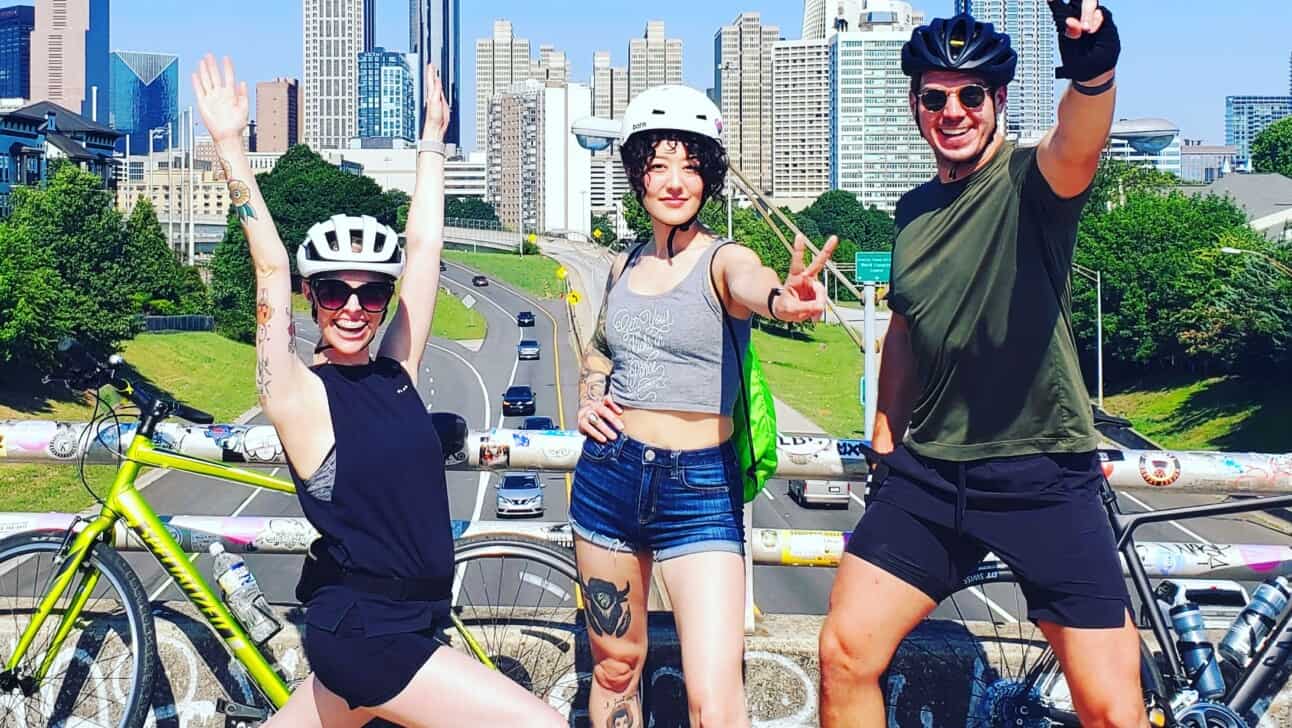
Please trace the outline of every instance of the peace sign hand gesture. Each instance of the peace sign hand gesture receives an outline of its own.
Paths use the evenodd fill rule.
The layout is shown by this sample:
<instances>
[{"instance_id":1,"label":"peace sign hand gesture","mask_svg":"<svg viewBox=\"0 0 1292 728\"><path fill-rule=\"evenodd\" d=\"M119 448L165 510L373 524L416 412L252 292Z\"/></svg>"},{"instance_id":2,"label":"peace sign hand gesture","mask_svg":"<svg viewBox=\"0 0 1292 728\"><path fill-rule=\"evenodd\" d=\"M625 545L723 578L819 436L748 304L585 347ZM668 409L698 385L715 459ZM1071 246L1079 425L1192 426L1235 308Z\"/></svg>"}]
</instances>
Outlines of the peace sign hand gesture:
<instances>
[{"instance_id":1,"label":"peace sign hand gesture","mask_svg":"<svg viewBox=\"0 0 1292 728\"><path fill-rule=\"evenodd\" d=\"M1059 50L1063 65L1056 70L1056 77L1072 79L1079 82L1091 80L1115 68L1121 51L1119 34L1112 18L1112 13L1105 7L1100 7L1098 0L1048 0L1059 36Z\"/></svg>"},{"instance_id":2,"label":"peace sign hand gesture","mask_svg":"<svg viewBox=\"0 0 1292 728\"><path fill-rule=\"evenodd\" d=\"M789 271L782 288L782 294L771 298L770 312L776 319L788 322L800 322L821 317L824 312L827 293L824 284L817 278L833 253L838 241L836 236L831 236L810 263L805 266L803 262L807 238L799 233L795 238Z\"/></svg>"}]
</instances>

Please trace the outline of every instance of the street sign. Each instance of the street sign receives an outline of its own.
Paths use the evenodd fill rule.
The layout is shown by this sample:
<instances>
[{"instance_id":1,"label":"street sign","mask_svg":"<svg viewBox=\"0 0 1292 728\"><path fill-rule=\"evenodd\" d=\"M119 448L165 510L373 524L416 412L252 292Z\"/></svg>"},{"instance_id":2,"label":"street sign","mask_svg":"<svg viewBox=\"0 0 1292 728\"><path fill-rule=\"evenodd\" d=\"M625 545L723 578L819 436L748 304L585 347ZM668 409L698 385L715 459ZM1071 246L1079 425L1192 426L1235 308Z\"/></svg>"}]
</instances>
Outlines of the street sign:
<instances>
[{"instance_id":1,"label":"street sign","mask_svg":"<svg viewBox=\"0 0 1292 728\"><path fill-rule=\"evenodd\" d=\"M891 252L860 252L855 252L855 267L854 282L863 283L889 283L892 256Z\"/></svg>"}]
</instances>

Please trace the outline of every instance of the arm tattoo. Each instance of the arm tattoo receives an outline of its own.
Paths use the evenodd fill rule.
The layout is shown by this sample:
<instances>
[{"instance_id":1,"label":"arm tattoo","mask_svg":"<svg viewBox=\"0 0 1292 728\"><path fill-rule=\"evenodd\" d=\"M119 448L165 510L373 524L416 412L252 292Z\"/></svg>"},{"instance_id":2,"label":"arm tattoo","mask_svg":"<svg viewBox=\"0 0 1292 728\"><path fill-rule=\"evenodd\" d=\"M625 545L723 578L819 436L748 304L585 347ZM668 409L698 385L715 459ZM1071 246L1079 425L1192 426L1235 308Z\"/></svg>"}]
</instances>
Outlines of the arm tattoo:
<instances>
[{"instance_id":1,"label":"arm tattoo","mask_svg":"<svg viewBox=\"0 0 1292 728\"><path fill-rule=\"evenodd\" d=\"M297 354L296 333L296 328L290 305L286 309L286 314L289 321L287 334L288 338L287 345L288 351L293 355Z\"/></svg>"},{"instance_id":2,"label":"arm tattoo","mask_svg":"<svg viewBox=\"0 0 1292 728\"><path fill-rule=\"evenodd\" d=\"M262 400L268 395L271 374L268 355L265 349L269 340L269 322L272 318L273 312L269 300L268 289L261 287L258 292L256 309L257 315L257 330L256 334L257 358L256 378L257 394Z\"/></svg>"},{"instance_id":3,"label":"arm tattoo","mask_svg":"<svg viewBox=\"0 0 1292 728\"><path fill-rule=\"evenodd\" d=\"M640 713L640 709L637 705L637 695L623 696L616 699L607 706L609 716L606 722L605 728L635 728L638 724L634 719L635 714Z\"/></svg>"},{"instance_id":4,"label":"arm tattoo","mask_svg":"<svg viewBox=\"0 0 1292 728\"><path fill-rule=\"evenodd\" d=\"M232 179L232 166L221 157L219 161L225 174L232 204L240 221L244 222L249 219L256 219L255 213L250 203L251 195L249 187L244 181Z\"/></svg>"},{"instance_id":5,"label":"arm tattoo","mask_svg":"<svg viewBox=\"0 0 1292 728\"><path fill-rule=\"evenodd\" d=\"M617 638L625 635L631 624L631 613L627 600L631 585L627 583L621 592L613 583L593 577L582 584L585 596L588 622L596 635L606 635Z\"/></svg>"},{"instance_id":6,"label":"arm tattoo","mask_svg":"<svg viewBox=\"0 0 1292 728\"><path fill-rule=\"evenodd\" d=\"M269 393L270 376L269 361L267 356L259 356L257 364L256 377L257 394L262 400L268 397Z\"/></svg>"}]
</instances>

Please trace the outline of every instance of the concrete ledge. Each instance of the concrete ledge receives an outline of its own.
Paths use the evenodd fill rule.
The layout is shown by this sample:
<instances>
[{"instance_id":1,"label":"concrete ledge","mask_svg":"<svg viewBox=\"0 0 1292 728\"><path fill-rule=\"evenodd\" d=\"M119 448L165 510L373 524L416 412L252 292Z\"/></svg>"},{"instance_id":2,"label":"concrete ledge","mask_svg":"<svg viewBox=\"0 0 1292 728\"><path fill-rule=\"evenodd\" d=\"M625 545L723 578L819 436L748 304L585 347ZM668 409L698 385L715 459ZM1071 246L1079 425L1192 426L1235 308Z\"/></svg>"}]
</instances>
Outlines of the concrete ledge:
<instances>
[{"instance_id":1,"label":"concrete ledge","mask_svg":"<svg viewBox=\"0 0 1292 728\"><path fill-rule=\"evenodd\" d=\"M1016 672L1024 650L1031 648L1033 658L1041 636L1027 623L999 627L1008 644L1001 649L991 625L974 623L968 630L954 622L928 621L904 641L884 681L891 726L940 726L993 725L986 711L1001 689L996 676L1009 665ZM188 604L160 604L154 610L162 668L154 698L156 726L222 727L224 718L215 713L216 700L223 697L242 703L258 704L260 700L239 666L233 665L219 640ZM821 617L769 615L761 619L757 633L747 638L746 673L749 706L756 726L783 728L817 725L818 682L817 643ZM525 658L500 665L536 684L552 686L551 702L571 707L571 725L586 726L586 703L592 663L581 621L570 611L546 610L523 628L513 630L502 639ZM650 616L650 650L643 680L650 725L659 727L688 725L684 681L671 613L653 612ZM309 669L300 643L302 611L298 608L280 609L286 625L269 646L289 683L304 679ZM1270 700L1259 719L1259 726L1292 726L1292 691L1285 687ZM0 623L0 642L12 645L11 625Z\"/></svg>"}]
</instances>

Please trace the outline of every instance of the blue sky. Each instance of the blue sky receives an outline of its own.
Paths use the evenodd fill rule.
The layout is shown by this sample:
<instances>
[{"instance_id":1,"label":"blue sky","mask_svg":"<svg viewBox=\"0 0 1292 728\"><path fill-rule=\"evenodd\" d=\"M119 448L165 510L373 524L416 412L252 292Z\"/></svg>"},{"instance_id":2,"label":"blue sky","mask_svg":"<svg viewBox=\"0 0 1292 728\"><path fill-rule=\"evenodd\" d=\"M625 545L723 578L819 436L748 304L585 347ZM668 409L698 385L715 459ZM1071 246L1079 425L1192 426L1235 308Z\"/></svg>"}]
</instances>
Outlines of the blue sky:
<instances>
[{"instance_id":1,"label":"blue sky","mask_svg":"<svg viewBox=\"0 0 1292 728\"><path fill-rule=\"evenodd\" d=\"M1288 0L1122 0L1112 3L1125 46L1119 71L1118 117L1161 116L1176 122L1186 137L1224 143L1224 97L1229 94L1289 94L1289 55L1292 51L1292 3ZM575 81L588 81L594 50L611 50L614 65L626 65L628 40L641 35L648 19L664 19L669 36L684 39L684 80L701 90L712 85L713 33L743 11L760 11L766 24L778 25L784 38L797 38L801 27L801 0L657 0L647 3L618 0L461 0L463 140L474 140L474 41L490 34L494 18L510 19L519 36L530 39L533 50L547 42L567 52ZM251 5L181 0L112 0L112 49L179 53L181 57L181 104L191 103L188 75L199 56L208 51L232 56L249 85L278 76L300 77L302 63L300 0L267 0ZM407 49L408 0L377 0L377 42L390 49ZM951 13L952 0L914 2L930 16Z\"/></svg>"}]
</instances>

